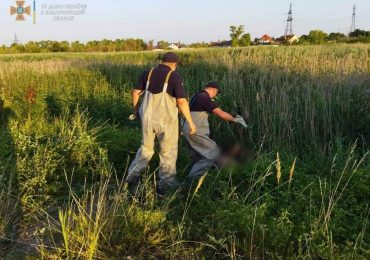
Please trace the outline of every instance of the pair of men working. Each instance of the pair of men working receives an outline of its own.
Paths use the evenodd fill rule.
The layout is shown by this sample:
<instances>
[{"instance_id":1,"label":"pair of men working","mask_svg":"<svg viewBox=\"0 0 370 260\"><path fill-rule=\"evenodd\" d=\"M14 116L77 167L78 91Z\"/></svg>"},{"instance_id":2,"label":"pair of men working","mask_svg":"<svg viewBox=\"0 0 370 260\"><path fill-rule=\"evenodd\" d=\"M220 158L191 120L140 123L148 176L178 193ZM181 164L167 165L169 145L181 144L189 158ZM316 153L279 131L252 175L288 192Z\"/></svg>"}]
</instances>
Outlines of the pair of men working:
<instances>
[{"instance_id":1,"label":"pair of men working","mask_svg":"<svg viewBox=\"0 0 370 260\"><path fill-rule=\"evenodd\" d=\"M195 95L192 99L189 108L189 103L187 102L185 90L180 75L176 70L179 58L175 53L169 52L164 55L161 64L144 73L140 78L132 93L133 105L134 113L141 118L143 139L135 158L128 169L128 175L126 180L131 188L136 187L139 182L141 173L145 170L154 153L154 146L155 138L159 140L160 151L159 155L160 161L158 176L160 180L158 184L158 192L161 193L177 186L175 178L176 174L176 164L178 152L178 140L179 136L178 117L178 110L179 108L185 119L183 127L183 132L189 145L193 161L193 166L187 178L190 180L196 179L213 166L219 155L219 150L216 143L208 137L210 133L208 119L208 113L213 113L226 121L235 122L239 120L217 106L213 99L221 92L218 84L214 82L209 83L202 92ZM144 95L139 109L139 99L141 94ZM194 160L197 156L198 160Z\"/></svg>"}]
</instances>

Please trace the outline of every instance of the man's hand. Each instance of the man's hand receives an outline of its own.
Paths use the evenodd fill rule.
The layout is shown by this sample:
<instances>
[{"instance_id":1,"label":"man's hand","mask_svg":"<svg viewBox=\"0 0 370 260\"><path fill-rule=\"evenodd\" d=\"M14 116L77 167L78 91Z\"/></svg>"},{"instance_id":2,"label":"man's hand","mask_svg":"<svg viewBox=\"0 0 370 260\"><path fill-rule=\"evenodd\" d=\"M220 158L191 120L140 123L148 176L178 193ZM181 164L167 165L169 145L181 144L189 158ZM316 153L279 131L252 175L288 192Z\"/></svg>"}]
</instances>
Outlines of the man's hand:
<instances>
[{"instance_id":1,"label":"man's hand","mask_svg":"<svg viewBox=\"0 0 370 260\"><path fill-rule=\"evenodd\" d=\"M194 135L196 131L196 127L192 119L190 112L190 110L188 102L185 98L179 98L181 99L177 99L177 104L186 121L188 122L190 129L190 130L189 134Z\"/></svg>"},{"instance_id":2,"label":"man's hand","mask_svg":"<svg viewBox=\"0 0 370 260\"><path fill-rule=\"evenodd\" d=\"M197 129L196 128L195 124L193 123L191 124L189 124L189 129L190 127L189 133L190 135L194 135L195 134Z\"/></svg>"},{"instance_id":3,"label":"man's hand","mask_svg":"<svg viewBox=\"0 0 370 260\"><path fill-rule=\"evenodd\" d=\"M245 128L249 127L248 126L243 118L239 115L238 115L234 118L234 122L237 123L239 123L241 125Z\"/></svg>"}]
</instances>

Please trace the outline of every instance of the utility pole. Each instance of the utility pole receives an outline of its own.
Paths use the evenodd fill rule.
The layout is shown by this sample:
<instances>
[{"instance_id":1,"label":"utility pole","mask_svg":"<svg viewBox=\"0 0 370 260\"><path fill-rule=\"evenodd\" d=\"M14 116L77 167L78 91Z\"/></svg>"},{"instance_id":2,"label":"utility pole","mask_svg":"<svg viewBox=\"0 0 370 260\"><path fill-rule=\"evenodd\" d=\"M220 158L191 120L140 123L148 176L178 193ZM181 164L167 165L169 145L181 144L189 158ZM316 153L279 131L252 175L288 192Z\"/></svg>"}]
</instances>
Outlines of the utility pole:
<instances>
[{"instance_id":1,"label":"utility pole","mask_svg":"<svg viewBox=\"0 0 370 260\"><path fill-rule=\"evenodd\" d=\"M13 43L16 44L18 44L19 41L16 33L14 35L14 39Z\"/></svg>"},{"instance_id":2,"label":"utility pole","mask_svg":"<svg viewBox=\"0 0 370 260\"><path fill-rule=\"evenodd\" d=\"M349 32L354 32L356 29L356 5L354 5L353 8L352 18L351 31Z\"/></svg>"},{"instance_id":3,"label":"utility pole","mask_svg":"<svg viewBox=\"0 0 370 260\"><path fill-rule=\"evenodd\" d=\"M287 38L287 36L293 35L293 18L292 5L290 2L290 8L288 13L288 17L286 21L287 21L286 26L285 34L285 38Z\"/></svg>"}]
</instances>

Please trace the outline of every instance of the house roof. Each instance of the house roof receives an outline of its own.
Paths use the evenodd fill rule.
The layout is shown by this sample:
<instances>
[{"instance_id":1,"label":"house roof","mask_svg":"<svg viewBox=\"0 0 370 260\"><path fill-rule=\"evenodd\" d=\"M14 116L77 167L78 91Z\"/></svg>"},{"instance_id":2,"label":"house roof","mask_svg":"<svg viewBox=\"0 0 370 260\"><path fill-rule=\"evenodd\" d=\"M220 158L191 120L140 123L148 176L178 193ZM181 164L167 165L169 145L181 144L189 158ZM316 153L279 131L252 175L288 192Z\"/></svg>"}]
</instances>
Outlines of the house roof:
<instances>
[{"instance_id":1,"label":"house roof","mask_svg":"<svg viewBox=\"0 0 370 260\"><path fill-rule=\"evenodd\" d=\"M286 40L284 39L289 40L292 38L295 37L299 38L297 37L299 36L294 35L285 35L287 36L282 36L277 39L281 39Z\"/></svg>"},{"instance_id":2,"label":"house roof","mask_svg":"<svg viewBox=\"0 0 370 260\"><path fill-rule=\"evenodd\" d=\"M290 35L284 36L284 35L280 37L275 40L281 41L285 40L289 40L293 38L298 38L298 39L300 38L296 35Z\"/></svg>"},{"instance_id":3,"label":"house roof","mask_svg":"<svg viewBox=\"0 0 370 260\"><path fill-rule=\"evenodd\" d=\"M260 39L260 40L267 41L271 41L272 39L272 37L268 36L270 35L264 34Z\"/></svg>"}]
</instances>

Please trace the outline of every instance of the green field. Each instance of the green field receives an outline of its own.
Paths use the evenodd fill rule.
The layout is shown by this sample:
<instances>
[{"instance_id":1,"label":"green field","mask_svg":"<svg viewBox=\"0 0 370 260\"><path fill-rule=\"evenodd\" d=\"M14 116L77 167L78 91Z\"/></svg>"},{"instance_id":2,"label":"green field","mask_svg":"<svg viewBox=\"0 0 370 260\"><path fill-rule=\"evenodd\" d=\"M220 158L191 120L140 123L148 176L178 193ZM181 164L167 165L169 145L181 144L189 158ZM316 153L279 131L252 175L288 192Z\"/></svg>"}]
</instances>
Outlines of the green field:
<instances>
[{"instance_id":1,"label":"green field","mask_svg":"<svg viewBox=\"0 0 370 260\"><path fill-rule=\"evenodd\" d=\"M223 92L218 102L225 110L242 115L251 127L246 131L236 125L224 123L213 117L210 124L213 137L221 146L240 142L254 152L252 158L243 164L218 171L210 171L203 179L188 190L179 191L165 199L157 198L155 190L158 158L154 158L145 174L139 198L131 198L123 181L129 163L141 143L140 124L128 120L131 110L131 89L143 71L159 63L158 53L146 52L103 54L32 54L0 56L0 98L4 103L0 110L0 258L17 259L28 256L32 259L123 259L129 256L135 259L337 259L370 259L369 219L370 177L370 45L328 45L323 46L268 47L192 50L179 52L181 63L179 70L189 97L201 89L207 81L216 80L222 85ZM177 172L181 181L189 170L190 160L181 137Z\"/></svg>"}]
</instances>

